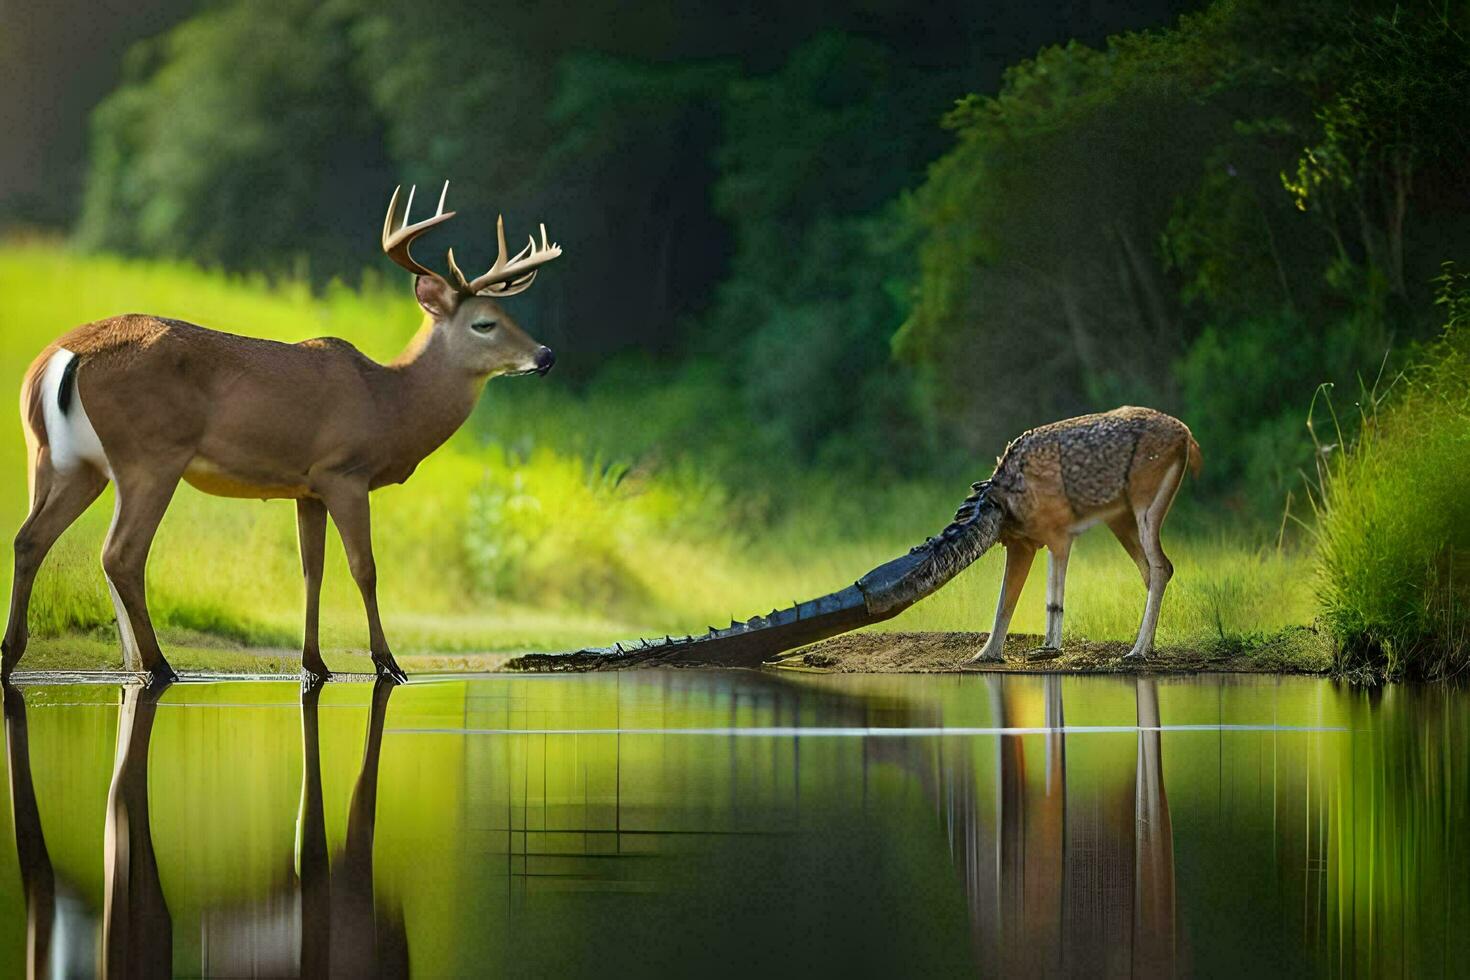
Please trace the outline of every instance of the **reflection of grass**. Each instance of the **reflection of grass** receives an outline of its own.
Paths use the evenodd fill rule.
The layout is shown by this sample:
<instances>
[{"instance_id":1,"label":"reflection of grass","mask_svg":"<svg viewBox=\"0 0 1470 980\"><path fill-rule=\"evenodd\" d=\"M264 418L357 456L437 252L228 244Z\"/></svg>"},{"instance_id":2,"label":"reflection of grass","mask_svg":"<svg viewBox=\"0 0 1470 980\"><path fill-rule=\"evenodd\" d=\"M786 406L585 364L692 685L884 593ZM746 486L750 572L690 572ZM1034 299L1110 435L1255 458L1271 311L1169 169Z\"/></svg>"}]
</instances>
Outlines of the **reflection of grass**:
<instances>
[{"instance_id":1,"label":"reflection of grass","mask_svg":"<svg viewBox=\"0 0 1470 980\"><path fill-rule=\"evenodd\" d=\"M495 382L473 424L422 465L410 484L375 494L374 519L383 606L391 638L403 653L562 648L639 633L693 630L838 588L942 526L965 487L941 483L874 486L829 475L776 470L767 488L717 481L701 460L732 457L740 428L727 420L695 425L716 399L699 400L690 379L659 385L596 385L585 395L572 395L551 376L545 382ZM333 290L314 298L299 286L234 281L179 265L81 257L30 245L0 251L0 387L15 391L27 363L46 342L77 323L122 311L145 310L288 341L326 334L343 336L379 359L396 354L416 326L416 311L405 289ZM150 607L185 666L259 666L255 658L217 640L287 649L298 641L301 600L292 507L209 498L183 486L164 523L149 566ZM1174 644L1246 639L1311 619L1310 597L1294 556L1178 533L1166 541L1178 570L1164 606L1160 640ZM41 575L32 608L33 667L115 661L110 608L96 558L111 510L110 491L59 544ZM1084 538L1069 577L1068 632L1096 639L1132 639L1145 595L1133 565L1102 531ZM900 629L987 629L999 583L998 553L890 625ZM351 670L364 633L358 599L337 544L329 546L323 629L330 662ZM13 422L0 427L0 526L17 528L25 511L22 441ZM1040 561L1015 622L1017 630L1041 631L1044 570Z\"/></svg>"}]
</instances>

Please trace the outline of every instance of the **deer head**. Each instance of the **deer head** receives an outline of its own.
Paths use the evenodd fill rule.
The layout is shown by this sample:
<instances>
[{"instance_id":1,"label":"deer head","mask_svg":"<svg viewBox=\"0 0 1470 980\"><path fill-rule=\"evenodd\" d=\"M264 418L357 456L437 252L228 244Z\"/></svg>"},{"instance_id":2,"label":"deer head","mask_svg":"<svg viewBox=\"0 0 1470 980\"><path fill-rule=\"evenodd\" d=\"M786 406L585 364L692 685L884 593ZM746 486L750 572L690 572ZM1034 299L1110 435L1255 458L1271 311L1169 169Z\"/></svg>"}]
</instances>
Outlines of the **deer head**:
<instances>
[{"instance_id":1,"label":"deer head","mask_svg":"<svg viewBox=\"0 0 1470 980\"><path fill-rule=\"evenodd\" d=\"M385 218L381 241L386 256L415 275L415 296L456 361L480 377L548 372L555 360L552 351L528 335L505 311L496 300L525 291L534 281L540 266L562 254L559 245L548 243L544 223L539 246L533 236L526 247L512 257L508 255L502 216L497 222L498 258L485 273L471 280L462 273L450 248L447 261L455 283L416 261L410 254L411 243L423 233L455 216L455 212L444 210L447 188L446 181L434 216L411 224L409 220L415 188L411 188L398 228L393 229L401 187L394 190Z\"/></svg>"}]
</instances>

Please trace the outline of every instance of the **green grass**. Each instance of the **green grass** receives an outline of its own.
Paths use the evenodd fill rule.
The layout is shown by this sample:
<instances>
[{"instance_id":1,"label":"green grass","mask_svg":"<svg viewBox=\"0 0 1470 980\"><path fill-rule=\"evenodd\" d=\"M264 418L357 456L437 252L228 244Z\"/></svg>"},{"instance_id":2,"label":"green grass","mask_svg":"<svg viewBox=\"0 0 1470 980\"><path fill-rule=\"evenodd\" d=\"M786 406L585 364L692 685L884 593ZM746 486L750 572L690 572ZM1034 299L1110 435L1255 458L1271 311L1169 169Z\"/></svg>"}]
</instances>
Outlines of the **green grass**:
<instances>
[{"instance_id":1,"label":"green grass","mask_svg":"<svg viewBox=\"0 0 1470 980\"><path fill-rule=\"evenodd\" d=\"M1446 272L1442 301L1450 314L1445 336L1384 393L1365 396L1356 438L1346 451L1335 450L1322 458L1315 501L1319 593L1324 620L1337 641L1339 672L1372 680L1404 677L1443 678L1470 667L1470 497L1464 482L1470 471L1470 332L1470 278ZM1323 438L1339 446L1345 441L1335 419Z\"/></svg>"},{"instance_id":2,"label":"green grass","mask_svg":"<svg viewBox=\"0 0 1470 980\"><path fill-rule=\"evenodd\" d=\"M396 649L405 654L558 649L650 632L695 630L838 588L943 526L967 488L946 480L897 482L772 464L767 483L731 479L725 461L740 456L742 425L691 371L679 377L623 376L613 375L576 394L557 378L493 382L470 425L421 466L410 483L374 494L374 524L384 622ZM147 311L247 334L290 340L335 334L380 359L396 355L417 326L418 314L405 283L312 293L301 284L232 279L185 265L80 255L43 243L0 247L0 387L16 392L27 363L55 336L80 323L120 312ZM209 498L184 485L164 521L149 564L150 607L166 641L203 663L233 663L228 644L290 650L298 641L302 600L290 503ZM1302 557L1218 534L1168 529L1165 542L1178 570L1163 608L1159 641L1166 643L1246 643L1313 618L1311 586ZM112 614L97 558L111 510L110 490L60 542L42 571L31 610L36 665L108 658ZM1135 568L1104 530L1082 539L1069 576L1068 633L1093 639L1132 639L1145 597ZM886 625L895 629L989 629L1002 563L998 553L986 557L945 590ZM366 639L360 604L333 535L323 599L323 640L331 664L352 664ZM0 430L0 526L18 528L26 509L23 442L17 422ZM1041 631L1044 570L1039 562L1014 623L1017 631Z\"/></svg>"}]
</instances>

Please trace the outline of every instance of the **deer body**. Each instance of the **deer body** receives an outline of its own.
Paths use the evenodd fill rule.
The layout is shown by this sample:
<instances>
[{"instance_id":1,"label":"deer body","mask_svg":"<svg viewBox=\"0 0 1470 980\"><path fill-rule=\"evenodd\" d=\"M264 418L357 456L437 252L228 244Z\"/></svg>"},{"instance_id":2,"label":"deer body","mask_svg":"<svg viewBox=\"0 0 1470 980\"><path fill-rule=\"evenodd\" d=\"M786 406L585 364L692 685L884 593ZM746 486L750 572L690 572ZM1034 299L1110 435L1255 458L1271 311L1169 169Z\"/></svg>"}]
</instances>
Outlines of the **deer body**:
<instances>
[{"instance_id":1,"label":"deer body","mask_svg":"<svg viewBox=\"0 0 1470 980\"><path fill-rule=\"evenodd\" d=\"M416 236L454 215L440 209L426 221L393 229L396 192L383 227L383 249L416 275L415 294L426 315L422 326L398 360L377 364L343 340L324 338L289 344L214 331L178 320L134 314L99 321L69 332L42 352L27 373L21 392L21 413L27 439L31 512L16 538L12 602L0 660L0 674L7 678L26 648L28 603L36 570L58 537L112 481L118 501L102 558L126 655L159 681L174 677L151 626L144 591L144 566L154 534L180 479L213 496L296 500L306 595L303 669L319 678L329 677L316 637L327 516L337 525L367 612L371 655L380 674L405 680L383 635L377 604L368 492L403 480L466 421L489 377L544 373L555 363L551 351L528 336L494 300L529 287L539 265L561 254L544 240L508 259L501 228L499 259L484 276L468 281L449 258L456 286L412 259L408 247Z\"/></svg>"},{"instance_id":2,"label":"deer body","mask_svg":"<svg viewBox=\"0 0 1470 980\"><path fill-rule=\"evenodd\" d=\"M1163 591L1174 570L1160 544L1161 526L1188 467L1199 473L1200 450L1184 422L1148 408L1124 407L1112 411L1065 420L1025 432L1008 446L988 484L987 497L1004 511L998 538L1006 549L1006 566L993 629L976 660L1000 661L1011 617L1038 548L1048 549L1046 648L1061 648L1065 580L1071 544L1081 532L1105 522L1138 566L1148 593L1142 625L1129 657L1144 657L1151 653Z\"/></svg>"},{"instance_id":3,"label":"deer body","mask_svg":"<svg viewBox=\"0 0 1470 980\"><path fill-rule=\"evenodd\" d=\"M263 499L311 497L311 475L325 468L346 469L366 477L371 489L406 480L416 466L457 430L472 412L485 379L436 355L431 321L401 358L386 366L370 360L345 341L329 337L289 344L222 333L175 320L129 314L87 325L63 337L32 365L31 375L56 375L53 365L75 356L85 363L64 412L60 410L60 389L37 377L47 413L43 427L79 449L69 453L109 474L111 465L101 443L118 447L129 441L146 440L148 456L189 458L182 477L202 491L220 496ZM141 390L148 378L173 377L180 383ZM52 459L65 469L71 458Z\"/></svg>"}]
</instances>

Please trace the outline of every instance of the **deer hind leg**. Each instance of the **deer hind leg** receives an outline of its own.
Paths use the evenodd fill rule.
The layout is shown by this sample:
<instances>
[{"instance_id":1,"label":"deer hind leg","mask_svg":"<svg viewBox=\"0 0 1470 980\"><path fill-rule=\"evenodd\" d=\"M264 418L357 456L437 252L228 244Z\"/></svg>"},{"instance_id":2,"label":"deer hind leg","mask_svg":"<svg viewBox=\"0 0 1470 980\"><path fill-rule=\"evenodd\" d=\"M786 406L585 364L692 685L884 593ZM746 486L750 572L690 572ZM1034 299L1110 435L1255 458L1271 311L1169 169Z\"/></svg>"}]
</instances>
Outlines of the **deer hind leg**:
<instances>
[{"instance_id":1,"label":"deer hind leg","mask_svg":"<svg viewBox=\"0 0 1470 980\"><path fill-rule=\"evenodd\" d=\"M117 612L118 625L125 656L125 667L135 670L137 661L150 674L150 685L178 680L162 652L152 625L146 601L145 572L147 558L154 537L184 469L184 461L175 466L154 466L146 470L119 472L116 478L116 504L113 521L104 546L102 564Z\"/></svg>"},{"instance_id":2,"label":"deer hind leg","mask_svg":"<svg viewBox=\"0 0 1470 980\"><path fill-rule=\"evenodd\" d=\"M101 472L89 465L81 464L61 473L50 464L49 450L43 447L37 450L33 466L33 499L31 512L17 534L14 545L14 571L8 624L0 648L0 677L8 678L28 644L28 609L35 577L44 559L61 535L101 493L108 482Z\"/></svg>"},{"instance_id":3,"label":"deer hind leg","mask_svg":"<svg viewBox=\"0 0 1470 980\"><path fill-rule=\"evenodd\" d=\"M998 601L995 622L988 639L973 661L999 662L1003 660L1004 644L1014 610L1032 564L1036 549L1029 544L1020 543L1006 546L1006 562L1001 592Z\"/></svg>"},{"instance_id":4,"label":"deer hind leg","mask_svg":"<svg viewBox=\"0 0 1470 980\"><path fill-rule=\"evenodd\" d=\"M298 538L305 586L305 618L302 659L303 681L312 685L332 678L321 656L319 642L319 603L323 574L326 528L328 513L322 501L314 498L298 498L297 503Z\"/></svg>"},{"instance_id":5,"label":"deer hind leg","mask_svg":"<svg viewBox=\"0 0 1470 980\"><path fill-rule=\"evenodd\" d=\"M1140 540L1137 518L1131 513L1124 513L1108 519L1106 523L1125 550L1138 567L1145 589L1149 587L1150 573L1149 562Z\"/></svg>"},{"instance_id":6,"label":"deer hind leg","mask_svg":"<svg viewBox=\"0 0 1470 980\"><path fill-rule=\"evenodd\" d=\"M1048 578L1047 583L1045 649L1061 650L1065 582L1070 551L1073 539L1070 535L1048 545Z\"/></svg>"},{"instance_id":7,"label":"deer hind leg","mask_svg":"<svg viewBox=\"0 0 1470 980\"><path fill-rule=\"evenodd\" d=\"M1159 614L1164 591L1173 573L1173 567L1163 550L1160 538L1162 525L1182 480L1183 470L1182 464L1176 463L1167 470L1152 499L1135 511L1138 535L1148 566L1148 594L1142 623L1134 646L1125 657L1129 659L1143 659L1152 653Z\"/></svg>"},{"instance_id":8,"label":"deer hind leg","mask_svg":"<svg viewBox=\"0 0 1470 980\"><path fill-rule=\"evenodd\" d=\"M353 577L361 593L368 622L371 657L378 675L405 684L408 678L391 653L381 623L376 594L377 575L371 540L370 508L367 486L333 482L322 488L322 499L339 532Z\"/></svg>"}]
</instances>

